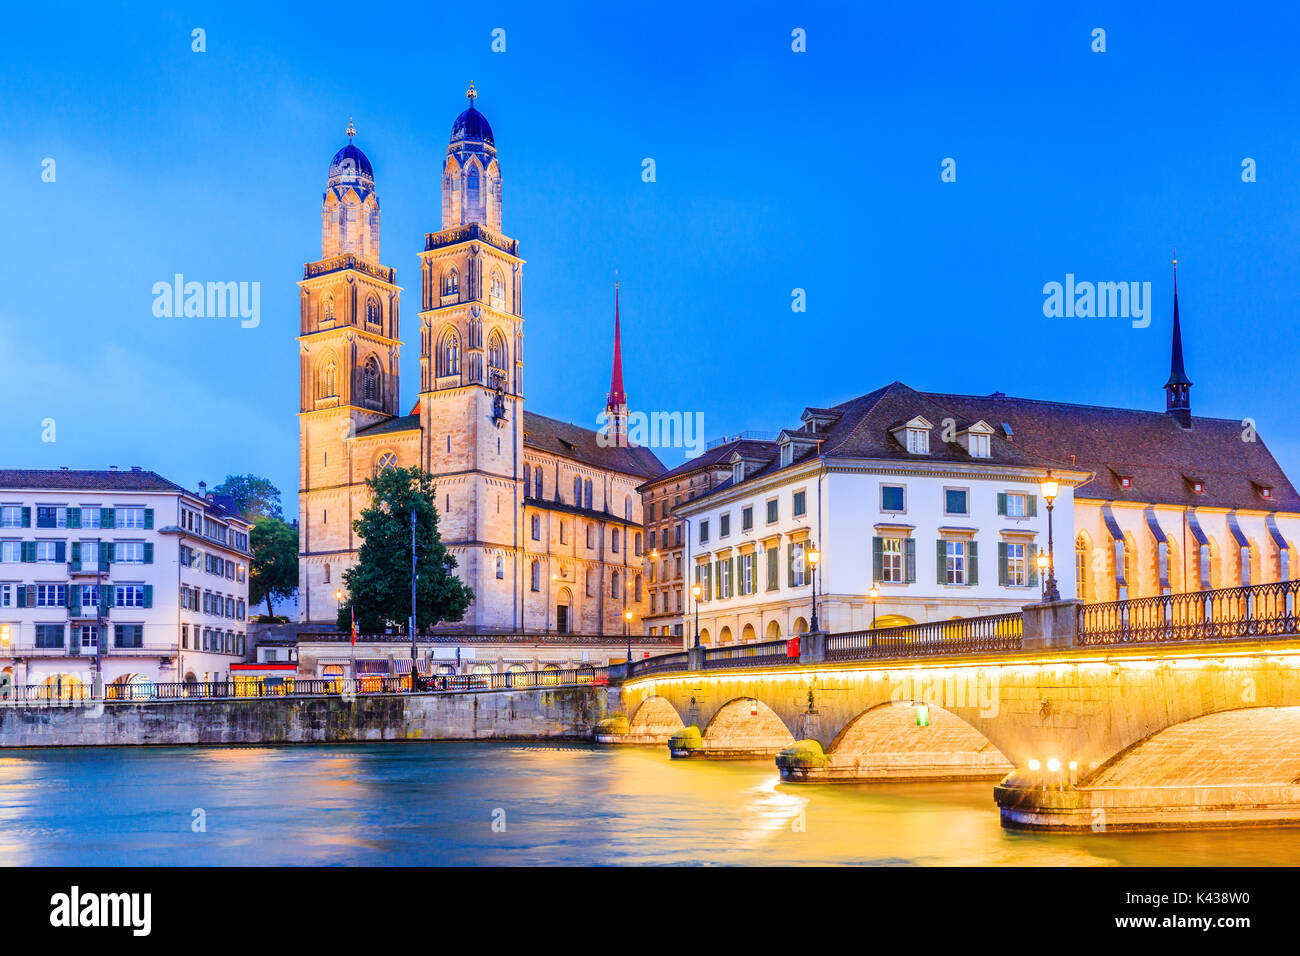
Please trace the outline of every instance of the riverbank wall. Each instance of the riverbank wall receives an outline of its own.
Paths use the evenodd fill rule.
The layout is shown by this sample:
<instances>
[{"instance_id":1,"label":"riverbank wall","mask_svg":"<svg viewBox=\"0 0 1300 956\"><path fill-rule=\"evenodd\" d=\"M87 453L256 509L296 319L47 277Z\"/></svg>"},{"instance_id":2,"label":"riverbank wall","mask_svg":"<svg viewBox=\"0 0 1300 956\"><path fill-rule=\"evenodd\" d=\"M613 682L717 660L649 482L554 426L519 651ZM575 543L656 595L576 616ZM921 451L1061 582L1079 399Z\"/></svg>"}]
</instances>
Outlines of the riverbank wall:
<instances>
[{"instance_id":1,"label":"riverbank wall","mask_svg":"<svg viewBox=\"0 0 1300 956\"><path fill-rule=\"evenodd\" d=\"M550 690L503 690L278 698L115 702L71 705L55 703L0 704L0 749L40 747L324 743L409 740L593 739L597 723L606 716L606 693L603 687L569 687Z\"/></svg>"}]
</instances>

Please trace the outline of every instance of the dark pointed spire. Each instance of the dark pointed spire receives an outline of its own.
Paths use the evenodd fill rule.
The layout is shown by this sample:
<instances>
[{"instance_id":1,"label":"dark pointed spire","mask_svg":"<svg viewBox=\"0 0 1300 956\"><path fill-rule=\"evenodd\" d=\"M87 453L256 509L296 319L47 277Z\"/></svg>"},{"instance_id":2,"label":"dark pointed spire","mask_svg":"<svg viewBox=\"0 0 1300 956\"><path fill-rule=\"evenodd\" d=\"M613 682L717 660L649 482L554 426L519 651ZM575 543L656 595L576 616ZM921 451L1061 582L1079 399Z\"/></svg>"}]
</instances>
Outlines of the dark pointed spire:
<instances>
[{"instance_id":1,"label":"dark pointed spire","mask_svg":"<svg viewBox=\"0 0 1300 956\"><path fill-rule=\"evenodd\" d=\"M1183 428L1191 428L1190 400L1189 391L1192 383L1185 372L1177 289L1177 262L1175 250L1174 267L1174 288L1173 325L1171 347L1171 366L1170 375L1165 387L1167 395L1167 412L1173 416Z\"/></svg>"},{"instance_id":2,"label":"dark pointed spire","mask_svg":"<svg viewBox=\"0 0 1300 956\"><path fill-rule=\"evenodd\" d=\"M626 397L624 391L622 367L620 325L618 291L618 284L616 280L616 306L613 361L610 392L607 397L607 408L612 409L626 405Z\"/></svg>"}]
</instances>

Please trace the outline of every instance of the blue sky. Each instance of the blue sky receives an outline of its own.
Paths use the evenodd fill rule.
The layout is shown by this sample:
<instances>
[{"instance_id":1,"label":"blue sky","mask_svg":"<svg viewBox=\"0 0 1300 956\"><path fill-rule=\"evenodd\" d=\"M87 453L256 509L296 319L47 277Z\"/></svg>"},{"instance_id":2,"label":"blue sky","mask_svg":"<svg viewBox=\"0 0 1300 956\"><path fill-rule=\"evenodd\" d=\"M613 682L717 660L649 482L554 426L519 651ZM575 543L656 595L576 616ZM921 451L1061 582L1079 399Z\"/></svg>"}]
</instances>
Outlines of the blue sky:
<instances>
[{"instance_id":1,"label":"blue sky","mask_svg":"<svg viewBox=\"0 0 1300 956\"><path fill-rule=\"evenodd\" d=\"M532 410L593 426L609 383L614 270L621 277L625 379L633 408L703 412L708 436L794 426L804 406L834 404L897 379L917 388L1161 409L1168 366L1172 246L1178 246L1180 301L1195 414L1252 419L1293 480L1300 480L1300 437L1294 424L1295 258L1300 245L1300 79L1294 70L1297 12L1211 4L1001 4L755 4L741 14L713 5L506 4L310 5L232 4L16 8L0 79L7 142L0 158L10 216L0 242L6 293L0 300L0 466L145 466L190 486L250 470L272 478L292 503L297 481L298 278L320 251L320 203L328 163L351 116L374 167L383 214L382 257L404 287L403 406L413 405L418 379L418 256L425 232L439 229L439 165L470 79L494 129L505 179L505 227L525 256L526 399ZM1136 330L1127 319L1044 318L1042 286L1073 272L1081 281L1151 281L1155 306L1150 327ZM179 272L191 279L261 283L261 321L155 318L151 286ZM807 313L791 313L792 289L806 289ZM807 53L791 52L792 29L807 30ZM956 159L957 182L940 182L941 161ZM206 30L206 53L191 52L192 28ZM1241 161L1255 159L1258 182L1242 183ZM506 30L506 53L491 52L492 29ZM1106 29L1106 53L1090 51L1095 27ZM56 160L56 182L41 182L43 159ZM657 182L641 181L645 157L656 160ZM41 441L44 419L56 420L56 442Z\"/></svg>"}]
</instances>

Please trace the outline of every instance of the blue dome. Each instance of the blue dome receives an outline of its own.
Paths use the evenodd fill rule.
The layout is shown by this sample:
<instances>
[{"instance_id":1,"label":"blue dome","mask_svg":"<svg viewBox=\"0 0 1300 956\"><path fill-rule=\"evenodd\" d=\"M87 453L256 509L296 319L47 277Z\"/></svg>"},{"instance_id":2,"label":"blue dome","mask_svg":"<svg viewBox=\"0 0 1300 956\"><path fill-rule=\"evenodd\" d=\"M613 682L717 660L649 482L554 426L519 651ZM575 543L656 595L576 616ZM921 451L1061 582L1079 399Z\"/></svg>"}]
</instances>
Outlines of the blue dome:
<instances>
[{"instance_id":1,"label":"blue dome","mask_svg":"<svg viewBox=\"0 0 1300 956\"><path fill-rule=\"evenodd\" d=\"M483 143L494 147L494 142L492 130L486 118L471 105L467 110L461 113L454 122L450 142L454 144L464 141L470 141Z\"/></svg>"},{"instance_id":2,"label":"blue dome","mask_svg":"<svg viewBox=\"0 0 1300 956\"><path fill-rule=\"evenodd\" d=\"M374 179L371 163L359 148L350 142L334 155L329 168L328 185L351 184L355 183L373 187Z\"/></svg>"}]
</instances>

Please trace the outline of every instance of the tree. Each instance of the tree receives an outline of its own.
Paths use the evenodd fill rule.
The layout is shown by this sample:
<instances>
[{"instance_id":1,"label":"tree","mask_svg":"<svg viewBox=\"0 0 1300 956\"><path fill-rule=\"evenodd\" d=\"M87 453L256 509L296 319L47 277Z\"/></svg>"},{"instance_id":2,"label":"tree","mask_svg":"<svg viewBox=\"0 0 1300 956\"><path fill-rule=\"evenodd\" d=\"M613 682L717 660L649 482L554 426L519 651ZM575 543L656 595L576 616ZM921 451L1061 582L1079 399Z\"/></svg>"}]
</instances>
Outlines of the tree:
<instances>
[{"instance_id":1,"label":"tree","mask_svg":"<svg viewBox=\"0 0 1300 956\"><path fill-rule=\"evenodd\" d=\"M249 593L250 608L265 600L268 616L273 616L272 597L288 598L297 590L299 579L298 550L298 534L296 529L282 520L271 517L260 517L255 520L250 535L252 557L250 566Z\"/></svg>"},{"instance_id":2,"label":"tree","mask_svg":"<svg viewBox=\"0 0 1300 956\"><path fill-rule=\"evenodd\" d=\"M416 628L421 631L439 622L460 620L474 597L473 591L453 574L457 564L440 540L433 476L418 468L383 468L367 482L373 501L352 525L362 541L358 563L344 572L343 579L347 599L341 603L338 619L341 630L350 627L351 611L355 606L358 629L371 632L408 622L411 608L411 514L416 515L415 546L417 561L416 607Z\"/></svg>"},{"instance_id":3,"label":"tree","mask_svg":"<svg viewBox=\"0 0 1300 956\"><path fill-rule=\"evenodd\" d=\"M230 475L212 491L214 495L225 495L232 498L240 515L249 522L254 522L259 518L265 517L279 519L283 518L280 490L267 479L251 474L246 475Z\"/></svg>"}]
</instances>

